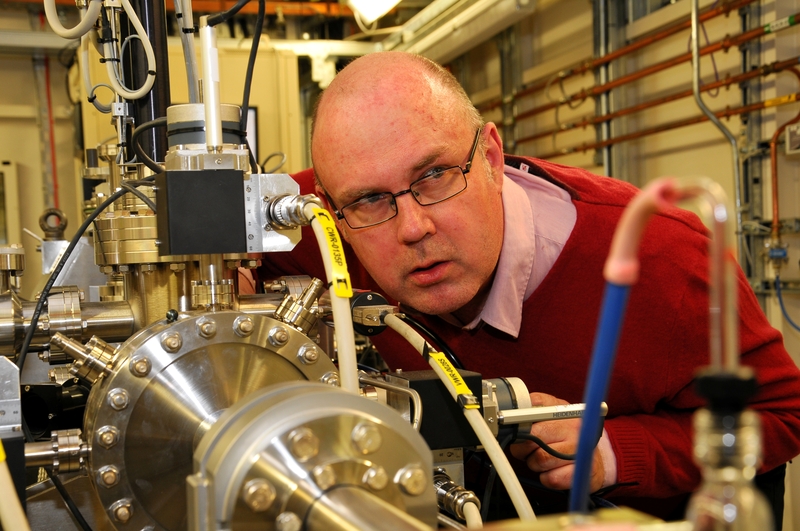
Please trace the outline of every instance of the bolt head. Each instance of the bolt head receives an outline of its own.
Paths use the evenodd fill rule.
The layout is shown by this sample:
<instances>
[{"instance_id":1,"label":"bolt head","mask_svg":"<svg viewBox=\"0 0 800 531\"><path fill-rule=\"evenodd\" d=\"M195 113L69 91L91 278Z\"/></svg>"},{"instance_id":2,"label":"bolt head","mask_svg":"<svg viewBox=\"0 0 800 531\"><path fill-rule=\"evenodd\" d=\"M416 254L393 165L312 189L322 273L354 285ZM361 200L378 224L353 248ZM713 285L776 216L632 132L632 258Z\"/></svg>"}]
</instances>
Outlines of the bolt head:
<instances>
[{"instance_id":1,"label":"bolt head","mask_svg":"<svg viewBox=\"0 0 800 531\"><path fill-rule=\"evenodd\" d=\"M176 332L167 332L161 336L161 344L162 348L168 352L172 353L176 352L181 349L182 343L182 338L180 334Z\"/></svg>"},{"instance_id":2,"label":"bolt head","mask_svg":"<svg viewBox=\"0 0 800 531\"><path fill-rule=\"evenodd\" d=\"M335 387L339 387L340 383L339 376L337 372L329 372L320 377L320 382Z\"/></svg>"},{"instance_id":3,"label":"bolt head","mask_svg":"<svg viewBox=\"0 0 800 531\"><path fill-rule=\"evenodd\" d=\"M301 346L298 352L298 356L303 364L312 364L317 362L319 358L319 352L316 346L312 344L307 344L302 346Z\"/></svg>"},{"instance_id":4,"label":"bolt head","mask_svg":"<svg viewBox=\"0 0 800 531\"><path fill-rule=\"evenodd\" d=\"M129 362L129 369L131 373L135 376L139 377L143 377L148 375L151 369L151 364L150 360L146 357L133 357Z\"/></svg>"},{"instance_id":5,"label":"bolt head","mask_svg":"<svg viewBox=\"0 0 800 531\"><path fill-rule=\"evenodd\" d=\"M314 467L312 474L316 483L322 490L326 490L336 484L336 475L334 469L328 465Z\"/></svg>"},{"instance_id":6,"label":"bolt head","mask_svg":"<svg viewBox=\"0 0 800 531\"><path fill-rule=\"evenodd\" d=\"M171 271L182 271L186 269L186 264L182 262L178 262L180 263L170 263L169 267Z\"/></svg>"},{"instance_id":7,"label":"bolt head","mask_svg":"<svg viewBox=\"0 0 800 531\"><path fill-rule=\"evenodd\" d=\"M421 495L426 490L428 483L425 473L419 465L408 465L398 471L395 477L395 481L403 492L408 495L415 496Z\"/></svg>"},{"instance_id":8,"label":"bolt head","mask_svg":"<svg viewBox=\"0 0 800 531\"><path fill-rule=\"evenodd\" d=\"M291 453L301 461L307 460L317 455L319 450L319 440L315 434L308 428L303 427L292 431L289 435L289 441Z\"/></svg>"},{"instance_id":9,"label":"bolt head","mask_svg":"<svg viewBox=\"0 0 800 531\"><path fill-rule=\"evenodd\" d=\"M113 447L118 441L118 437L119 433L116 427L112 426L103 426L98 430L97 435L97 440L100 445L107 449Z\"/></svg>"},{"instance_id":10,"label":"bolt head","mask_svg":"<svg viewBox=\"0 0 800 531\"><path fill-rule=\"evenodd\" d=\"M382 490L387 486L389 479L388 475L384 468L378 465L375 465L367 470L361 480L373 490Z\"/></svg>"},{"instance_id":11,"label":"bolt head","mask_svg":"<svg viewBox=\"0 0 800 531\"><path fill-rule=\"evenodd\" d=\"M276 531L298 531L301 529L302 523L299 517L294 512L284 512L276 517L275 524Z\"/></svg>"},{"instance_id":12,"label":"bolt head","mask_svg":"<svg viewBox=\"0 0 800 531\"><path fill-rule=\"evenodd\" d=\"M235 333L241 337L246 337L250 335L254 329L255 326L252 318L248 316L240 316L235 320L234 325L234 329Z\"/></svg>"},{"instance_id":13,"label":"bolt head","mask_svg":"<svg viewBox=\"0 0 800 531\"><path fill-rule=\"evenodd\" d=\"M272 346L281 346L287 343L289 339L289 334L285 327L280 326L276 326L270 330L268 336L268 340Z\"/></svg>"},{"instance_id":14,"label":"bolt head","mask_svg":"<svg viewBox=\"0 0 800 531\"><path fill-rule=\"evenodd\" d=\"M130 500L125 499L115 502L111 507L111 511L116 521L122 523L126 523L130 520L132 516L133 510Z\"/></svg>"},{"instance_id":15,"label":"bolt head","mask_svg":"<svg viewBox=\"0 0 800 531\"><path fill-rule=\"evenodd\" d=\"M215 321L204 317L197 321L197 327L199 335L205 338L209 338L213 337L216 333L217 329Z\"/></svg>"},{"instance_id":16,"label":"bolt head","mask_svg":"<svg viewBox=\"0 0 800 531\"><path fill-rule=\"evenodd\" d=\"M379 428L373 424L360 423L351 431L351 439L355 447L361 454L366 455L376 451L382 446L382 437Z\"/></svg>"},{"instance_id":17,"label":"bolt head","mask_svg":"<svg viewBox=\"0 0 800 531\"><path fill-rule=\"evenodd\" d=\"M128 394L126 390L121 388L117 388L109 391L107 396L108 402L111 407L116 410L123 410L128 406L129 400Z\"/></svg>"},{"instance_id":18,"label":"bolt head","mask_svg":"<svg viewBox=\"0 0 800 531\"><path fill-rule=\"evenodd\" d=\"M98 470L97 478L99 484L106 488L110 488L118 484L120 479L118 470L113 466L105 466Z\"/></svg>"},{"instance_id":19,"label":"bolt head","mask_svg":"<svg viewBox=\"0 0 800 531\"><path fill-rule=\"evenodd\" d=\"M253 512L263 512L269 509L272 505L276 498L277 494L274 486L265 479L257 478L247 482L243 488L242 496L243 500Z\"/></svg>"}]
</instances>

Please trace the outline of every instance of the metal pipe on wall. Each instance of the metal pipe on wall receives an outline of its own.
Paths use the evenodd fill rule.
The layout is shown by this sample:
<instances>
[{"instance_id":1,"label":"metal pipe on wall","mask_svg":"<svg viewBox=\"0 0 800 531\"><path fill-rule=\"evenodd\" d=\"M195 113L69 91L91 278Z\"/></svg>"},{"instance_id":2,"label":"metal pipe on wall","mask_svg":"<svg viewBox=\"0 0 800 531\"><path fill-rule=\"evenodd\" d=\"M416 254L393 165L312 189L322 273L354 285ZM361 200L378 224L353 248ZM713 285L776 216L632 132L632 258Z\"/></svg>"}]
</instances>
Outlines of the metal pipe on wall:
<instances>
[{"instance_id":1,"label":"metal pipe on wall","mask_svg":"<svg viewBox=\"0 0 800 531\"><path fill-rule=\"evenodd\" d=\"M652 35L644 37L618 49L596 58L590 58L571 68L554 74L527 87L517 92L516 99L543 90L551 83L554 76L562 81L609 63L614 60L639 50L651 44L658 42L683 30L691 28L691 20L687 19L666 28ZM725 2L702 13L699 19L703 22L753 3L756 0L736 0L729 2ZM479 107L479 111L484 112L502 105L502 98L491 101Z\"/></svg>"},{"instance_id":2,"label":"metal pipe on wall","mask_svg":"<svg viewBox=\"0 0 800 531\"><path fill-rule=\"evenodd\" d=\"M792 119L778 127L771 138L770 145L771 172L772 194L772 208L771 245L780 244L780 228L781 224L779 214L778 177L777 145L780 136L786 129L790 125L800 122L800 110L797 115ZM800 80L800 72L795 67L788 70Z\"/></svg>"},{"instance_id":3,"label":"metal pipe on wall","mask_svg":"<svg viewBox=\"0 0 800 531\"><path fill-rule=\"evenodd\" d=\"M517 139L517 144L528 142L554 135L581 127L592 125L637 113L648 109L693 95L693 88L651 100L606 114L595 116L589 116L578 121L541 131L531 135ZM761 76L765 76L789 69L800 64L800 56L788 60L775 62L747 72L706 84L700 88L703 92L740 83Z\"/></svg>"}]
</instances>

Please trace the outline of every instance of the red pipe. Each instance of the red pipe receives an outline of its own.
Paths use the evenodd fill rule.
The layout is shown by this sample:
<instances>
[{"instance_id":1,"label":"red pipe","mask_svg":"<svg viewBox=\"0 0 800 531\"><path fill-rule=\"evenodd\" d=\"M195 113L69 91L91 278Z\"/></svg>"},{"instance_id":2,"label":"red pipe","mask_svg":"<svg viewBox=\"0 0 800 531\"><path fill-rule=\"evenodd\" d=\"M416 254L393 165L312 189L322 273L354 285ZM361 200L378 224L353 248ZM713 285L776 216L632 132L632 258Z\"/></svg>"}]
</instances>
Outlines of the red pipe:
<instances>
[{"instance_id":1,"label":"red pipe","mask_svg":"<svg viewBox=\"0 0 800 531\"><path fill-rule=\"evenodd\" d=\"M552 102L529 110L516 116L517 119L528 117L555 108L563 103L584 100L590 97L598 95L623 85L640 79L647 76L688 61L692 60L692 53L688 52L675 57L650 66L636 72L621 77L602 85L597 85L588 89L584 89L577 93L570 96L565 101ZM773 29L768 25L759 27L733 37L727 37L717 42L700 49L699 55L707 55L721 50L726 51L730 48L760 37L767 34L793 26L793 24ZM800 12L786 19L800 20Z\"/></svg>"},{"instance_id":2,"label":"red pipe","mask_svg":"<svg viewBox=\"0 0 800 531\"><path fill-rule=\"evenodd\" d=\"M676 23L654 34L640 39L598 58L590 58L567 70L553 75L523 89L515 94L516 98L530 94L546 88L552 79L557 77L563 80L580 74L606 64L625 55L635 52L646 46L662 40L683 30L691 27L691 20L687 18L687 20ZM707 10L699 15L699 21L703 22L738 9L756 1L754 0L732 0ZM502 105L502 99L496 99L478 108L482 113Z\"/></svg>"},{"instance_id":3,"label":"red pipe","mask_svg":"<svg viewBox=\"0 0 800 531\"><path fill-rule=\"evenodd\" d=\"M780 226L781 224L779 214L778 187L778 174L777 145L779 137L786 129L790 125L800 122L800 110L797 115L791 120L778 127L772 137L770 143L771 170L772 190L772 206L773 216L771 230L771 236L773 244L779 242ZM788 70L800 80L800 73L795 67Z\"/></svg>"},{"instance_id":4,"label":"red pipe","mask_svg":"<svg viewBox=\"0 0 800 531\"><path fill-rule=\"evenodd\" d=\"M706 114L696 117L660 125L655 127L616 137L604 141L563 149L559 151L536 156L542 159L550 159L565 155L597 149L631 140L637 139L654 134L698 123L708 121ZM724 118L756 111L771 107L792 103L800 100L800 92L772 99L761 102L731 109L730 108L714 113L718 118Z\"/></svg>"},{"instance_id":5,"label":"red pipe","mask_svg":"<svg viewBox=\"0 0 800 531\"><path fill-rule=\"evenodd\" d=\"M559 128L554 128L536 133L516 140L517 144L528 142L569 130L590 125L594 125L639 112L663 104L694 95L692 89L683 91L659 98L603 115L587 117L577 122L563 125ZM700 91L707 91L749 80L759 76L765 76L792 68L800 63L800 56L795 58L766 65L760 68L702 86Z\"/></svg>"}]
</instances>

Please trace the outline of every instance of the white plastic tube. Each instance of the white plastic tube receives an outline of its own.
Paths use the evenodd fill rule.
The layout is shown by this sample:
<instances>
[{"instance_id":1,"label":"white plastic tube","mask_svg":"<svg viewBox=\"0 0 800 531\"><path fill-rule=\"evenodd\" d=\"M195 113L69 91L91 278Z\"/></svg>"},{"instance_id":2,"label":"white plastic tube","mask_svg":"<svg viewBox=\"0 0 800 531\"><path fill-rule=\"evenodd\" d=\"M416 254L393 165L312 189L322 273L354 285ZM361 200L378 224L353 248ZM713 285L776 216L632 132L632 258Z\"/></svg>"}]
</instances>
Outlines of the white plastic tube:
<instances>
[{"instance_id":1,"label":"white plastic tube","mask_svg":"<svg viewBox=\"0 0 800 531\"><path fill-rule=\"evenodd\" d=\"M181 32L180 36L186 69L188 85L188 90L190 103L195 103L199 102L198 88L198 68L197 64L193 29L193 14L191 5L191 1L175 0L174 3L176 16L178 20Z\"/></svg>"},{"instance_id":2,"label":"white plastic tube","mask_svg":"<svg viewBox=\"0 0 800 531\"><path fill-rule=\"evenodd\" d=\"M134 27L144 49L147 61L148 69L148 77L139 89L132 91L122 86L118 78L115 68L114 61L109 61L108 59L116 58L112 43L103 43L104 55L107 60L106 65L107 71L111 85L120 97L130 100L140 99L150 91L154 83L156 74L156 64L155 55L150 41L141 23L128 0L121 0L121 3L131 23Z\"/></svg>"},{"instance_id":3,"label":"white plastic tube","mask_svg":"<svg viewBox=\"0 0 800 531\"><path fill-rule=\"evenodd\" d=\"M44 6L46 18L54 33L63 38L68 39L74 39L79 38L88 32L93 26L99 16L102 5L102 0L91 0L87 9L81 9L82 17L79 23L73 28L65 28L60 22L57 11L55 0L44 0Z\"/></svg>"},{"instance_id":4,"label":"white plastic tube","mask_svg":"<svg viewBox=\"0 0 800 531\"><path fill-rule=\"evenodd\" d=\"M81 37L80 50L80 68L87 97L92 98L93 92L97 87L92 85L90 76L89 55L89 42L91 38L88 32ZM91 102L98 111L106 114L111 112L111 105L103 105L95 96Z\"/></svg>"},{"instance_id":5,"label":"white plastic tube","mask_svg":"<svg viewBox=\"0 0 800 531\"><path fill-rule=\"evenodd\" d=\"M200 40L201 48L203 99L205 114L205 125L206 143L209 154L223 149L222 131L219 86L219 76L218 51L216 41L216 29L208 24L208 16L201 16L200 21Z\"/></svg>"},{"instance_id":6,"label":"white plastic tube","mask_svg":"<svg viewBox=\"0 0 800 531\"><path fill-rule=\"evenodd\" d=\"M465 519L467 529L479 529L483 528L483 524L481 516L480 510L476 504L471 502L468 502L463 505L462 509Z\"/></svg>"},{"instance_id":7,"label":"white plastic tube","mask_svg":"<svg viewBox=\"0 0 800 531\"><path fill-rule=\"evenodd\" d=\"M25 514L19 501L16 491L6 460L6 456L0 439L0 494L0 521L3 529L8 530L31 531Z\"/></svg>"},{"instance_id":8,"label":"white plastic tube","mask_svg":"<svg viewBox=\"0 0 800 531\"><path fill-rule=\"evenodd\" d=\"M478 409L462 409L465 416L495 467L500 478L507 490L520 519L528 521L536 520L535 514L514 471L502 449ZM413 328L396 316L391 314L385 316L384 323L405 338L422 355L426 342ZM450 379L443 368L431 357L428 361L432 368L443 382L453 398L457 400L457 393Z\"/></svg>"},{"instance_id":9,"label":"white plastic tube","mask_svg":"<svg viewBox=\"0 0 800 531\"><path fill-rule=\"evenodd\" d=\"M335 326L334 330L337 346L339 369L340 384L343 389L354 394L359 394L359 382L354 333L349 299L340 297L333 289L329 290L333 317ZM333 282L333 267L327 245L327 234L314 213L315 204L311 203L304 206L303 213L306 218L311 220L311 225L319 245L328 282Z\"/></svg>"}]
</instances>

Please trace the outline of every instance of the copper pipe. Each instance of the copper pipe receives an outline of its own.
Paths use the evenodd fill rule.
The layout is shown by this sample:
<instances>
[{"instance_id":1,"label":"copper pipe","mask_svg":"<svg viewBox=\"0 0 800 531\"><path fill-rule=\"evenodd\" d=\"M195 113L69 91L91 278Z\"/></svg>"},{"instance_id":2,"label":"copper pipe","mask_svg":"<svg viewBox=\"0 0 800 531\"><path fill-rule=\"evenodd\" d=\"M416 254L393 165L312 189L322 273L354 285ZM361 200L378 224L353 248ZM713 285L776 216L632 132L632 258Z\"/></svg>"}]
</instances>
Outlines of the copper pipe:
<instances>
[{"instance_id":1,"label":"copper pipe","mask_svg":"<svg viewBox=\"0 0 800 531\"><path fill-rule=\"evenodd\" d=\"M553 78L566 79L596 68L624 56L639 50L649 45L662 40L692 26L691 21L688 17L686 20L671 25L657 33L644 37L618 49L598 58L590 58L569 69L555 74L526 87L515 94L517 98L539 91L547 87ZM723 14L727 16L729 12L740 8L754 2L756 0L735 0L726 2L701 13L699 18L701 22L709 20ZM498 98L478 108L482 113L502 105L502 99Z\"/></svg>"},{"instance_id":2,"label":"copper pipe","mask_svg":"<svg viewBox=\"0 0 800 531\"><path fill-rule=\"evenodd\" d=\"M548 103L531 109L516 116L517 120L538 114L554 108L564 103L587 99L631 82L636 81L650 75L691 60L692 52L688 52L616 79L608 83L581 90L562 101ZM699 55L707 55L721 50L726 51L730 48L760 37L768 33L776 32L795 25L800 21L800 12L787 18L789 22L787 25L775 27L774 32L769 25L762 26L733 37L727 37L717 42L707 46L699 50Z\"/></svg>"},{"instance_id":3,"label":"copper pipe","mask_svg":"<svg viewBox=\"0 0 800 531\"><path fill-rule=\"evenodd\" d=\"M692 89L683 91L648 101L610 113L603 115L586 117L577 122L565 124L560 127L541 131L532 135L516 139L517 144L528 142L577 128L593 125L636 113L673 101L687 97L692 96ZM716 88L725 87L758 77L780 72L800 64L800 56L795 58L766 65L760 68L708 84L701 87L701 91L708 91Z\"/></svg>"},{"instance_id":4,"label":"copper pipe","mask_svg":"<svg viewBox=\"0 0 800 531\"><path fill-rule=\"evenodd\" d=\"M780 225L778 193L778 175L777 144L780 136L786 129L790 125L800 122L800 110L795 117L777 128L770 141L771 174L772 188L772 206L773 216L771 230L771 235L772 243L779 243L780 239ZM795 67L788 70L800 80L800 73Z\"/></svg>"},{"instance_id":5,"label":"copper pipe","mask_svg":"<svg viewBox=\"0 0 800 531\"><path fill-rule=\"evenodd\" d=\"M554 152L540 155L536 157L547 160L561 156L600 148L640 138L654 134L686 126L704 122L710 120L706 115L694 117L664 124L625 135L618 136L608 140L564 149ZM800 100L800 92L789 95L771 99L741 107L725 109L714 113L718 118L728 118L733 116L761 110L771 107L792 103Z\"/></svg>"},{"instance_id":6,"label":"copper pipe","mask_svg":"<svg viewBox=\"0 0 800 531\"><path fill-rule=\"evenodd\" d=\"M352 17L354 12L342 3L332 1L320 2L284 1L267 1L264 12L268 15L275 15L280 9L285 16L310 16L319 15L331 17L339 17L343 16ZM195 0L192 4L193 11L197 13L210 13L226 11L236 3L232 0ZM257 10L256 1L244 6L238 13L242 14L256 14ZM70 6L75 8L75 0L55 0L56 5ZM11 0L5 3L34 3L41 4L41 0ZM166 11L174 12L174 3L170 0L166 3Z\"/></svg>"}]
</instances>

